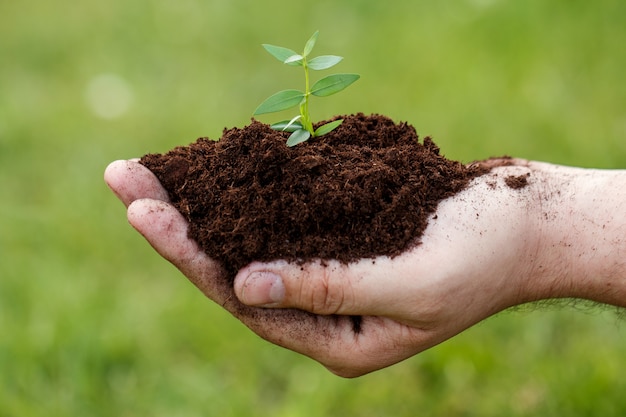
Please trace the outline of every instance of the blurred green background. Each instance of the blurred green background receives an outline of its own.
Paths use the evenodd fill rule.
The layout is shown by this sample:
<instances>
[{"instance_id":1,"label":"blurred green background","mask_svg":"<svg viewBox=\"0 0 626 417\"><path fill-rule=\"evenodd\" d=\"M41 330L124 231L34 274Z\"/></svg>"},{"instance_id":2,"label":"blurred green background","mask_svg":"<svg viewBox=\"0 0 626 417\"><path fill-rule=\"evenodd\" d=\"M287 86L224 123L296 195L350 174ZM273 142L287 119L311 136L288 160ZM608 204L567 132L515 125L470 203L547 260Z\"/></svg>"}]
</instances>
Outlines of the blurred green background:
<instances>
[{"instance_id":1,"label":"blurred green background","mask_svg":"<svg viewBox=\"0 0 626 417\"><path fill-rule=\"evenodd\" d=\"M0 1L0 416L404 416L427 415L464 416L625 416L626 329L615 313L602 309L553 308L500 314L445 343L393 367L351 381L335 377L313 361L265 343L204 297L127 225L123 208L101 181L108 162L167 150L202 136L219 137L223 128L246 125L259 102L278 89L300 87L300 72L275 62L259 44L272 43L298 49L317 28L321 33L315 53L344 55L341 71L361 73L362 79L345 93L312 104L313 118L322 119L337 113L379 113L413 124L421 135L432 135L447 156L466 161L504 154L571 165L604 168L626 168L626 1L536 0L521 1L485 0L422 1L322 0L315 2L162 0L110 1Z\"/></svg>"}]
</instances>

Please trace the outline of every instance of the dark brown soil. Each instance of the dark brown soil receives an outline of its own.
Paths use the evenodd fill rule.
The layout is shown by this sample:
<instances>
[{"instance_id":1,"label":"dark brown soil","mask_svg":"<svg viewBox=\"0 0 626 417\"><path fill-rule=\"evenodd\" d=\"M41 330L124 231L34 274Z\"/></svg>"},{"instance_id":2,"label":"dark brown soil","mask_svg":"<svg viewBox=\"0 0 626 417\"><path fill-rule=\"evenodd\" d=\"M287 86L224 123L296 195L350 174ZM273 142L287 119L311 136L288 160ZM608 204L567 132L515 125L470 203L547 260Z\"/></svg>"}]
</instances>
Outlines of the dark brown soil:
<instances>
[{"instance_id":1,"label":"dark brown soil","mask_svg":"<svg viewBox=\"0 0 626 417\"><path fill-rule=\"evenodd\" d=\"M505 178L505 182L507 186L513 189L520 189L526 187L528 184L528 179L530 174L525 174L527 175L513 176L509 176Z\"/></svg>"},{"instance_id":2,"label":"dark brown soil","mask_svg":"<svg viewBox=\"0 0 626 417\"><path fill-rule=\"evenodd\" d=\"M406 123L397 124L383 116L358 114L345 117L342 125L331 133L290 148L284 144L289 134L275 131L254 119L248 127L225 130L219 142L201 138L189 146L176 148L165 154L148 154L139 161L156 175L168 192L172 202L190 223L189 234L210 257L221 262L232 280L238 270L252 261L328 259L336 259L346 263L360 259L385 255L393 257L417 244L438 202L464 189L471 179L486 172L480 164L469 166L445 158L429 136L420 143L414 128Z\"/></svg>"}]
</instances>

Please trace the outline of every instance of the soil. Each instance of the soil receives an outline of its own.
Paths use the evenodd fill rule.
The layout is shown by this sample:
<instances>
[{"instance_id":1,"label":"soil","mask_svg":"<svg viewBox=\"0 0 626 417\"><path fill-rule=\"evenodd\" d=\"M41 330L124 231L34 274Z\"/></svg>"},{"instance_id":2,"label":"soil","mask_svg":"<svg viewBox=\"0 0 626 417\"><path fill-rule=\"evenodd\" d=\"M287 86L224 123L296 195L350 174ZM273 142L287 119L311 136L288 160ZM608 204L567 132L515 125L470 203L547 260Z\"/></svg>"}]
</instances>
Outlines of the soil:
<instances>
[{"instance_id":1,"label":"soil","mask_svg":"<svg viewBox=\"0 0 626 417\"><path fill-rule=\"evenodd\" d=\"M526 187L528 184L528 179L530 175L531 174L524 174L526 175L514 176L509 176L505 178L505 182L507 186L513 189L520 189Z\"/></svg>"},{"instance_id":2,"label":"soil","mask_svg":"<svg viewBox=\"0 0 626 417\"><path fill-rule=\"evenodd\" d=\"M420 142L414 128L406 123L396 123L384 116L356 114L344 117L344 122L333 132L291 148L285 145L288 133L274 131L267 125L254 120L244 128L225 129L219 141L201 138L188 146L175 148L164 154L147 154L139 161L156 175L169 194L171 201L190 223L189 234L210 257L221 262L231 281L239 269L253 261L331 259L347 263L363 258L372 258L383 255L394 257L418 244L430 218L440 201L464 189L473 178L489 171L480 164L467 165L442 157L439 147L427 136ZM516 178L520 187L526 178Z\"/></svg>"}]
</instances>

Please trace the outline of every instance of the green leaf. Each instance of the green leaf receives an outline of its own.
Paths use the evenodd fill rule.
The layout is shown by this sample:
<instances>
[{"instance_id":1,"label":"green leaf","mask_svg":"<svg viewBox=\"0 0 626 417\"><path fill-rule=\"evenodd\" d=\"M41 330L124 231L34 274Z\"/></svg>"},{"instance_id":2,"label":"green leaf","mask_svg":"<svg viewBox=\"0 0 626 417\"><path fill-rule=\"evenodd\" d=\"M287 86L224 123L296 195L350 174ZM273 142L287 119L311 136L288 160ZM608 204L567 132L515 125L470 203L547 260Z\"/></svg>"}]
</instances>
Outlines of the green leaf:
<instances>
[{"instance_id":1,"label":"green leaf","mask_svg":"<svg viewBox=\"0 0 626 417\"><path fill-rule=\"evenodd\" d=\"M289 132L291 133L296 131L297 130L303 129L303 125L297 122L290 125L289 126L289 121L282 121L273 124L270 126L273 130Z\"/></svg>"},{"instance_id":2,"label":"green leaf","mask_svg":"<svg viewBox=\"0 0 626 417\"><path fill-rule=\"evenodd\" d=\"M309 139L311 135L311 134L308 130L302 129L298 129L292 133L286 142L287 146L292 147Z\"/></svg>"},{"instance_id":3,"label":"green leaf","mask_svg":"<svg viewBox=\"0 0 626 417\"><path fill-rule=\"evenodd\" d=\"M343 121L343 119L339 119L332 122L330 122L319 127L315 130L314 135L315 137L322 136L330 132L338 127Z\"/></svg>"},{"instance_id":4,"label":"green leaf","mask_svg":"<svg viewBox=\"0 0 626 417\"><path fill-rule=\"evenodd\" d=\"M297 124L301 125L301 123L297 121L300 120L302 117L302 115L297 115L289 121L289 122L285 128L285 129L289 129L293 124Z\"/></svg>"},{"instance_id":5,"label":"green leaf","mask_svg":"<svg viewBox=\"0 0 626 417\"><path fill-rule=\"evenodd\" d=\"M299 115L290 120L287 120L272 124L270 127L275 130L290 132L293 132L300 129L304 129L303 125L297 121L303 116Z\"/></svg>"},{"instance_id":6,"label":"green leaf","mask_svg":"<svg viewBox=\"0 0 626 417\"><path fill-rule=\"evenodd\" d=\"M309 55L313 48L317 40L320 31L316 31L307 42L304 49L303 56L306 57Z\"/></svg>"},{"instance_id":7,"label":"green leaf","mask_svg":"<svg viewBox=\"0 0 626 417\"><path fill-rule=\"evenodd\" d=\"M308 67L314 70L322 70L330 68L334 66L340 62L344 57L329 55L325 55L323 56L319 56L310 60L308 63Z\"/></svg>"},{"instance_id":8,"label":"green leaf","mask_svg":"<svg viewBox=\"0 0 626 417\"><path fill-rule=\"evenodd\" d=\"M298 54L291 56L284 61L285 64L293 64L302 65L303 60L303 56Z\"/></svg>"},{"instance_id":9,"label":"green leaf","mask_svg":"<svg viewBox=\"0 0 626 417\"><path fill-rule=\"evenodd\" d=\"M300 91L291 89L293 90L283 90L271 96L258 106L254 113L254 115L276 112L288 109L299 105L305 95Z\"/></svg>"},{"instance_id":10,"label":"green leaf","mask_svg":"<svg viewBox=\"0 0 626 417\"><path fill-rule=\"evenodd\" d=\"M332 95L344 89L356 81L361 77L357 74L334 74L321 79L314 84L311 90L311 94L321 97Z\"/></svg>"},{"instance_id":11,"label":"green leaf","mask_svg":"<svg viewBox=\"0 0 626 417\"><path fill-rule=\"evenodd\" d=\"M295 55L299 55L296 52L290 49L278 46L267 44L261 45L273 56L281 62L284 63L289 58ZM291 63L287 65L298 65L298 63Z\"/></svg>"}]
</instances>

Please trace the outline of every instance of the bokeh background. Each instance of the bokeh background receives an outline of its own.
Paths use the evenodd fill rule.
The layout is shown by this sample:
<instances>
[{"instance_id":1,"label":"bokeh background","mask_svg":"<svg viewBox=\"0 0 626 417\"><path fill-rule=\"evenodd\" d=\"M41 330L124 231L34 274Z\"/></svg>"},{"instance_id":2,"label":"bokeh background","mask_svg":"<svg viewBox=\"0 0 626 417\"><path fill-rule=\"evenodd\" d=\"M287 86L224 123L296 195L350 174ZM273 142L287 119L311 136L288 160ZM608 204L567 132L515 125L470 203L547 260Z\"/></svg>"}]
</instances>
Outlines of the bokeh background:
<instances>
[{"instance_id":1,"label":"bokeh background","mask_svg":"<svg viewBox=\"0 0 626 417\"><path fill-rule=\"evenodd\" d=\"M404 416L427 415L464 416L626 416L626 327L614 311L591 307L541 307L499 314L445 343L393 367L353 380L338 379L313 361L264 342L206 299L128 226L123 208L102 182L102 173L109 161L165 151L204 136L219 138L224 127L245 126L257 104L274 91L301 86L301 73L278 63L260 47L263 42L299 49L316 29L321 31L315 53L344 55L341 71L361 73L362 79L344 93L312 103L313 118L322 119L337 113L379 113L413 124L421 135L432 135L448 157L468 161L504 154L570 165L611 169L626 168L626 2L619 0L476 0L428 1L321 0L314 2L282 2L278 0L135 0L82 1L0 0L0 416Z\"/></svg>"}]
</instances>

